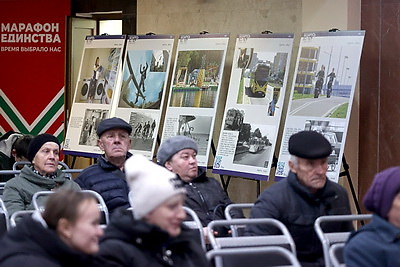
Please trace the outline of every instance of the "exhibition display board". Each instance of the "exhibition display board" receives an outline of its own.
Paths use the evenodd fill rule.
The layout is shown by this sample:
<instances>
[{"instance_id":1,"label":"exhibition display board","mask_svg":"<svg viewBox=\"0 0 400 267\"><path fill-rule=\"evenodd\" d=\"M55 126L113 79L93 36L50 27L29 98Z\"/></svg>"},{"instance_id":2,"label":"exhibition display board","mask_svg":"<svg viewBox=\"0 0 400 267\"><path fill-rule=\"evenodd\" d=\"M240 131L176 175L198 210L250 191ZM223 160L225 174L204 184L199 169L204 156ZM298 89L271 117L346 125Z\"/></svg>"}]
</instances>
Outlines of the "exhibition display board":
<instances>
[{"instance_id":1,"label":"exhibition display board","mask_svg":"<svg viewBox=\"0 0 400 267\"><path fill-rule=\"evenodd\" d=\"M284 103L285 91L287 85L289 64L291 56L294 34L244 34L237 36L228 92L221 131L213 168L214 173L265 180L267 180L270 172Z\"/></svg>"},{"instance_id":2,"label":"exhibition display board","mask_svg":"<svg viewBox=\"0 0 400 267\"><path fill-rule=\"evenodd\" d=\"M76 91L64 147L65 154L92 157L102 153L97 144L96 129L101 120L113 117L118 117L125 120L132 126L133 130L131 137L132 142L130 152L142 154L151 159L153 155L156 141L164 98L167 78L171 60L171 53L174 42L174 35L138 35L124 36L87 36Z\"/></svg>"},{"instance_id":3,"label":"exhibition display board","mask_svg":"<svg viewBox=\"0 0 400 267\"><path fill-rule=\"evenodd\" d=\"M212 135L216 110L219 94L229 36L228 34L200 34L196 35L181 35L179 39L170 88L162 134L162 141L172 136L181 135L190 137L194 139L198 145L198 152L197 157L199 166L207 166L209 152L211 147Z\"/></svg>"},{"instance_id":4,"label":"exhibition display board","mask_svg":"<svg viewBox=\"0 0 400 267\"><path fill-rule=\"evenodd\" d=\"M94 157L103 152L100 149L97 145L97 139L96 130L100 121L111 116L111 111L117 100L116 93L119 87L120 81L120 72L123 53L126 39L126 35L110 36L87 36L85 42L78 79L77 81L73 103L69 119L67 132L64 144L64 154L67 154L79 156Z\"/></svg>"},{"instance_id":5,"label":"exhibition display board","mask_svg":"<svg viewBox=\"0 0 400 267\"><path fill-rule=\"evenodd\" d=\"M286 177L289 171L288 161L290 157L288 150L288 140L291 135L302 130L313 130L321 133L329 140L332 146L332 153L328 158L328 168L327 177L331 180L338 182L349 121L354 94L365 31L339 31L335 32L307 32L302 34L299 49L288 108L275 176L278 179Z\"/></svg>"}]
</instances>

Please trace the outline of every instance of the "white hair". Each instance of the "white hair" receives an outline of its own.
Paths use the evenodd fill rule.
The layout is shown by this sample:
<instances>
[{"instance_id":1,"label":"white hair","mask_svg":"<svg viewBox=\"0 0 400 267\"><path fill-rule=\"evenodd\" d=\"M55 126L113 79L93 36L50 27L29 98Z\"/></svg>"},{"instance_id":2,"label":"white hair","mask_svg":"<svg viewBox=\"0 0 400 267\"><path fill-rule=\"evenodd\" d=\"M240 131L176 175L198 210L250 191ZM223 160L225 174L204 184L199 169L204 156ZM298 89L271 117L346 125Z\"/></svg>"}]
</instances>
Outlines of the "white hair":
<instances>
[{"instance_id":1,"label":"white hair","mask_svg":"<svg viewBox=\"0 0 400 267\"><path fill-rule=\"evenodd\" d=\"M290 155L289 161L292 162L295 167L298 167L298 157L294 155Z\"/></svg>"}]
</instances>

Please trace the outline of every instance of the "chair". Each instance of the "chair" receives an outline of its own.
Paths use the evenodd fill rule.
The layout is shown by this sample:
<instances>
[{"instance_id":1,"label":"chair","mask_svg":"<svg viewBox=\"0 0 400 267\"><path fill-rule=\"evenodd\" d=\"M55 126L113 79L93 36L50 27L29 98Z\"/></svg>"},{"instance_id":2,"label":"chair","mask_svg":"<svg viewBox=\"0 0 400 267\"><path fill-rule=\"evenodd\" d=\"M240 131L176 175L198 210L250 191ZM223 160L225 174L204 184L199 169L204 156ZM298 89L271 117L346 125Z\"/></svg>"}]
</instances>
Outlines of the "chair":
<instances>
[{"instance_id":1,"label":"chair","mask_svg":"<svg viewBox=\"0 0 400 267\"><path fill-rule=\"evenodd\" d=\"M100 194L94 191L90 190L82 190L82 192L86 192L92 194L98 201L98 206L102 216L100 224L103 228L104 227L109 223L109 214L108 209L103 199ZM45 211L44 210L45 200L43 200L43 198L57 191L39 191L34 194L32 198L32 202L35 209L41 212Z\"/></svg>"},{"instance_id":2,"label":"chair","mask_svg":"<svg viewBox=\"0 0 400 267\"><path fill-rule=\"evenodd\" d=\"M201 222L197 215L193 210L189 208L184 206L183 208L188 215L192 218L192 220L184 221L183 224L184 225L190 229L196 230L199 232L199 236L201 245L205 252L206 251L207 251L205 243L205 240L203 231L203 227Z\"/></svg>"},{"instance_id":3,"label":"chair","mask_svg":"<svg viewBox=\"0 0 400 267\"><path fill-rule=\"evenodd\" d=\"M67 164L61 161L58 162L58 164L60 169L64 174L65 172L65 177L71 180L72 178L72 173L79 173L84 169L70 169ZM18 175L21 171L18 167L18 166L25 165L31 165L31 162L27 161L18 161L13 164L13 170L12 168L13 174Z\"/></svg>"},{"instance_id":4,"label":"chair","mask_svg":"<svg viewBox=\"0 0 400 267\"><path fill-rule=\"evenodd\" d=\"M6 232L7 232L10 226L9 220L9 216L6 208L4 203L0 198L0 236L1 236Z\"/></svg>"},{"instance_id":5,"label":"chair","mask_svg":"<svg viewBox=\"0 0 400 267\"><path fill-rule=\"evenodd\" d=\"M214 261L214 267L238 267L249 266L253 267L276 266L292 266L299 267L301 266L298 261L294 254L288 250L278 246L270 246L266 247L242 248L234 248L214 250L208 251L206 254L207 259L210 261Z\"/></svg>"},{"instance_id":6,"label":"chair","mask_svg":"<svg viewBox=\"0 0 400 267\"><path fill-rule=\"evenodd\" d=\"M327 223L338 222L355 221L371 220L372 216L371 214L356 214L354 215L328 215L317 218L314 224L314 228L322 244L323 251L324 255L325 267L331 267L331 262L329 256L329 250L332 245L338 243L345 243L350 235L350 232L324 232L320 224Z\"/></svg>"},{"instance_id":7,"label":"chair","mask_svg":"<svg viewBox=\"0 0 400 267\"><path fill-rule=\"evenodd\" d=\"M343 267L345 266L344 259L344 253L343 255L345 243L335 243L337 244L333 244L329 249L329 256L333 267Z\"/></svg>"},{"instance_id":8,"label":"chair","mask_svg":"<svg viewBox=\"0 0 400 267\"><path fill-rule=\"evenodd\" d=\"M225 217L227 220L231 220L233 219L230 212L233 210L238 209L242 210L245 209L251 209L254 205L254 203L233 203L226 206L224 213L225 211ZM243 225L239 226L235 225L231 225L232 236L234 236L235 237L244 235L244 232L245 228Z\"/></svg>"},{"instance_id":9,"label":"chair","mask_svg":"<svg viewBox=\"0 0 400 267\"><path fill-rule=\"evenodd\" d=\"M245 247L249 248L253 247L274 246L278 246L283 247L287 249L296 255L296 249L295 244L289 232L284 224L279 221L275 219L269 218L243 219L219 220L211 221L207 227L209 240L213 249L219 249L236 248ZM225 237L215 237L213 234L214 228L220 226L243 225L250 225L253 224L267 224L280 230L282 234L278 235L249 236Z\"/></svg>"},{"instance_id":10,"label":"chair","mask_svg":"<svg viewBox=\"0 0 400 267\"><path fill-rule=\"evenodd\" d=\"M34 210L20 210L22 211L17 211L11 215L10 222L10 227L12 228L16 227L16 226L19 220L25 216L31 215L36 211Z\"/></svg>"}]
</instances>

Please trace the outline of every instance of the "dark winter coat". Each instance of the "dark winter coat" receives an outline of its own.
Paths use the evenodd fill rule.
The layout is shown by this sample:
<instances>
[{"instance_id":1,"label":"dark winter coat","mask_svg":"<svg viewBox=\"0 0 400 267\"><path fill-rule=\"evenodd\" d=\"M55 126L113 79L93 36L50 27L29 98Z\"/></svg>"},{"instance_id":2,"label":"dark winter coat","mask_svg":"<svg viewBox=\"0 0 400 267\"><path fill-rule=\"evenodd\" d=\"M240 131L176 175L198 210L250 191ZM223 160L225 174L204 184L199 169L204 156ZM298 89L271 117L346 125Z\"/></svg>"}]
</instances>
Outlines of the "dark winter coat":
<instances>
[{"instance_id":1,"label":"dark winter coat","mask_svg":"<svg viewBox=\"0 0 400 267\"><path fill-rule=\"evenodd\" d=\"M67 267L92 266L92 257L83 253L74 250L61 240L55 231L45 227L38 221L29 216L21 220L15 229L14 228L0 239L0 267L26 267L34 266L57 267Z\"/></svg>"},{"instance_id":2,"label":"dark winter coat","mask_svg":"<svg viewBox=\"0 0 400 267\"><path fill-rule=\"evenodd\" d=\"M212 220L221 220L225 219L224 211L226 206L233 203L232 202L217 180L206 176L206 173L203 169L199 168L198 173L198 177L194 178L191 182L184 182L187 193L187 196L185 201L185 205L195 211L199 218L203 226L207 226ZM243 218L243 213L239 210L232 210L230 215L234 218Z\"/></svg>"},{"instance_id":3,"label":"dark winter coat","mask_svg":"<svg viewBox=\"0 0 400 267\"><path fill-rule=\"evenodd\" d=\"M167 232L163 231L159 227L149 224L142 220L134 220L132 211L120 209L115 213L100 242L100 251L96 258L97 265L104 267L110 266L143 267L143 266L150 267L173 266L178 267L184 266L191 267L196 267L209 266L208 262L205 257L205 253L199 242L196 242L198 233L182 227L182 232L178 237L170 238Z\"/></svg>"},{"instance_id":4,"label":"dark winter coat","mask_svg":"<svg viewBox=\"0 0 400 267\"><path fill-rule=\"evenodd\" d=\"M378 266L383 267L400 266L400 259L399 255L400 247L400 229L378 215L373 215L372 221L350 236L344 249L344 258L347 266L362 267L373 267Z\"/></svg>"},{"instance_id":5,"label":"dark winter coat","mask_svg":"<svg viewBox=\"0 0 400 267\"><path fill-rule=\"evenodd\" d=\"M309 262L320 261L323 256L322 247L314 229L314 223L317 218L324 215L340 215L351 214L347 192L343 187L327 179L325 186L314 194L310 193L308 189L299 183L296 174L289 172L288 177L274 184L268 188L260 195L251 211L251 218L273 218L282 222L288 229L291 234L296 246L297 254L300 261ZM351 222L340 223L336 222L322 225L323 230L327 232L344 232L354 230ZM279 230L263 225L249 225L246 230L247 235L263 235L276 233Z\"/></svg>"},{"instance_id":6,"label":"dark winter coat","mask_svg":"<svg viewBox=\"0 0 400 267\"><path fill-rule=\"evenodd\" d=\"M92 165L82 171L75 181L80 185L82 189L95 191L101 195L110 213L112 213L117 208L121 207L125 209L130 207L128 196L129 191L129 187L126 181L125 174L116 166L106 160L104 156L98 158L97 164ZM128 158L132 155L128 153L127 158Z\"/></svg>"}]
</instances>

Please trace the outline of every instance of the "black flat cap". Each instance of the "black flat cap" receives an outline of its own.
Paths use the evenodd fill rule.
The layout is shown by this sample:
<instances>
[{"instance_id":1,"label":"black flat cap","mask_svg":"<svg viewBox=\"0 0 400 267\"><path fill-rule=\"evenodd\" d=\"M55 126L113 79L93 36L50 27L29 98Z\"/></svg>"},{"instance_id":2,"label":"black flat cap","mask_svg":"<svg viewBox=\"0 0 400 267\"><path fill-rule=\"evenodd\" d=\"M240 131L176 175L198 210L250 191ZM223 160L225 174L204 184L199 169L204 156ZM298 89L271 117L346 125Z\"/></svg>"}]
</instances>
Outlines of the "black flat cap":
<instances>
[{"instance_id":1,"label":"black flat cap","mask_svg":"<svg viewBox=\"0 0 400 267\"><path fill-rule=\"evenodd\" d=\"M98 126L97 131L98 138L99 137L106 131L113 129L122 129L127 131L130 135L132 131L132 127L125 121L119 118L115 117L111 118L102 120Z\"/></svg>"},{"instance_id":2,"label":"black flat cap","mask_svg":"<svg viewBox=\"0 0 400 267\"><path fill-rule=\"evenodd\" d=\"M289 145L288 149L290 154L301 158L310 159L316 159L328 157L332 151L332 146L328 140L321 134L314 131L302 131L292 135L289 139Z\"/></svg>"}]
</instances>

